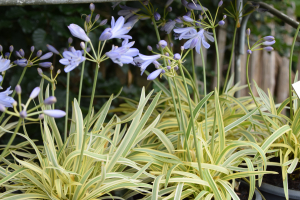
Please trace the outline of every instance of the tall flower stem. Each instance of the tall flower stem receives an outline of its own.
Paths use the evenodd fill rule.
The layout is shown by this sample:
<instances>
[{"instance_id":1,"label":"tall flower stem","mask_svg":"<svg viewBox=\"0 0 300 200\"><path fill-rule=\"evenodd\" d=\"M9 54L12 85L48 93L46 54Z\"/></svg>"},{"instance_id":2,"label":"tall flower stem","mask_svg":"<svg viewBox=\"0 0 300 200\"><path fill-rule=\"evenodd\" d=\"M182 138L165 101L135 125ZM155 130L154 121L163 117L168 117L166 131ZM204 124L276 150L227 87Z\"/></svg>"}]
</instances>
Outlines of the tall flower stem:
<instances>
[{"instance_id":1,"label":"tall flower stem","mask_svg":"<svg viewBox=\"0 0 300 200\"><path fill-rule=\"evenodd\" d=\"M17 125L12 136L11 137L9 141L5 147L5 148L1 154L0 157L0 162L2 159L5 155L7 151L11 145L14 140L17 133L20 127L22 122L22 118L19 118L18 124Z\"/></svg>"},{"instance_id":2,"label":"tall flower stem","mask_svg":"<svg viewBox=\"0 0 300 200\"><path fill-rule=\"evenodd\" d=\"M217 63L217 90L219 93L220 89L220 68L219 53L217 40L215 28L211 29L213 30L213 32L215 43L216 53L217 59L216 57Z\"/></svg>"},{"instance_id":3,"label":"tall flower stem","mask_svg":"<svg viewBox=\"0 0 300 200\"><path fill-rule=\"evenodd\" d=\"M231 69L233 57L235 46L236 35L238 23L238 19L235 26L235 28L233 38L232 44L231 53L230 59L227 72L225 80L223 89L222 93L224 93L226 88L229 76L230 71Z\"/></svg>"},{"instance_id":4,"label":"tall flower stem","mask_svg":"<svg viewBox=\"0 0 300 200\"><path fill-rule=\"evenodd\" d=\"M192 66L193 72L193 80L195 85L194 98L196 105L200 99L198 99L199 95L197 76L195 67L194 54L194 50L192 50L191 53Z\"/></svg>"},{"instance_id":5,"label":"tall flower stem","mask_svg":"<svg viewBox=\"0 0 300 200\"><path fill-rule=\"evenodd\" d=\"M20 84L22 81L27 69L27 66L25 67L24 68L17 84L17 85L21 85ZM0 118L0 123L1 123L5 115L5 113L3 112ZM13 92L11 97L13 98L15 96L16 92L14 89L14 92Z\"/></svg>"},{"instance_id":6,"label":"tall flower stem","mask_svg":"<svg viewBox=\"0 0 300 200\"><path fill-rule=\"evenodd\" d=\"M293 109L292 92L292 79L291 81L292 73L292 62L293 52L296 40L299 32L300 27L300 23L297 28L296 33L295 33L292 45L290 53L289 68L289 90L290 106L290 118L293 122Z\"/></svg>"},{"instance_id":7,"label":"tall flower stem","mask_svg":"<svg viewBox=\"0 0 300 200\"><path fill-rule=\"evenodd\" d=\"M82 64L81 74L80 81L79 89L78 100L78 104L80 107L81 100L82 86L84 74L85 64L85 59ZM85 44L85 49L87 49L87 41ZM84 57L86 57L86 51L84 51Z\"/></svg>"},{"instance_id":8,"label":"tall flower stem","mask_svg":"<svg viewBox=\"0 0 300 200\"><path fill-rule=\"evenodd\" d=\"M246 71L246 75L248 87L251 95L255 103L257 108L258 108L260 114L263 119L264 122L267 128L269 133L272 134L272 133L267 123L265 118L264 117L262 112L254 96L251 88L249 79L249 75L248 71L249 67L250 54L247 55Z\"/></svg>"},{"instance_id":9,"label":"tall flower stem","mask_svg":"<svg viewBox=\"0 0 300 200\"><path fill-rule=\"evenodd\" d=\"M69 101L69 97L70 81L70 72L68 72L67 75L67 84L66 99L66 108L65 113L66 111L65 122L64 138L64 142L68 141L67 140L67 136L68 122L68 117Z\"/></svg>"},{"instance_id":10,"label":"tall flower stem","mask_svg":"<svg viewBox=\"0 0 300 200\"><path fill-rule=\"evenodd\" d=\"M195 127L193 111L191 104L191 101L188 88L186 81L186 79L182 68L182 64L179 64L180 71L182 76L185 88L187 95L188 102L192 125L192 131L194 139L194 144L196 151L196 156L199 170L200 178L203 179L203 176L201 164L202 159L201 158L201 152L199 146L198 148L197 136L195 131Z\"/></svg>"},{"instance_id":11,"label":"tall flower stem","mask_svg":"<svg viewBox=\"0 0 300 200\"><path fill-rule=\"evenodd\" d=\"M95 93L97 81L99 69L100 67L100 62L96 67L95 72L93 85L91 98L88 112L86 119L87 119L86 122L86 126L84 130L85 130L84 134L84 138L82 144L81 150L79 163L82 163L83 159L83 153L85 146L85 142L87 137L89 124L90 117L93 105ZM80 169L79 167L78 169Z\"/></svg>"},{"instance_id":12,"label":"tall flower stem","mask_svg":"<svg viewBox=\"0 0 300 200\"><path fill-rule=\"evenodd\" d=\"M182 130L185 137L185 146L187 153L188 156L187 157L189 162L192 162L188 144L188 140L186 133L186 127L184 121L184 116L182 107L181 103L180 96L177 84L174 76L173 79L173 80L175 87L178 101L180 113L181 115L180 120L181 118L181 124L180 129ZM172 97L174 105L176 105L176 101L174 97L174 94L172 94ZM170 88L170 90L172 90L172 86L169 82ZM177 120L179 121L179 117ZM187 98L189 98L188 96Z\"/></svg>"},{"instance_id":13,"label":"tall flower stem","mask_svg":"<svg viewBox=\"0 0 300 200\"><path fill-rule=\"evenodd\" d=\"M205 67L206 69L204 58L203 52L201 47L200 52L202 60L203 69L204 89L204 96L208 95L207 94L207 90L206 77L206 71ZM209 136L209 135L207 127L207 102L205 102L205 135L207 141Z\"/></svg>"}]
</instances>

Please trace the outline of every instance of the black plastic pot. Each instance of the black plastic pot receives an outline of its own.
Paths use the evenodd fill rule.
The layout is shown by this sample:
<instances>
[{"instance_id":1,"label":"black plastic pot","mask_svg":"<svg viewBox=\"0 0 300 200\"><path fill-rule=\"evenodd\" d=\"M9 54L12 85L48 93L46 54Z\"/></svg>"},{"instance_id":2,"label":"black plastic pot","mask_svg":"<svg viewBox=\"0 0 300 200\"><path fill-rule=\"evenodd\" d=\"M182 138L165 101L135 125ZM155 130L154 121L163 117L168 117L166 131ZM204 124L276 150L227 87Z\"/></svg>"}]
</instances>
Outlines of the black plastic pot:
<instances>
[{"instance_id":1,"label":"black plastic pot","mask_svg":"<svg viewBox=\"0 0 300 200\"><path fill-rule=\"evenodd\" d=\"M266 183L262 183L261 187L259 189L262 194L265 198L267 200L286 200L284 192L284 190L282 187L274 186L270 184ZM300 191L292 190L288 190L289 196L289 200L299 200L300 198Z\"/></svg>"},{"instance_id":2,"label":"black plastic pot","mask_svg":"<svg viewBox=\"0 0 300 200\"><path fill-rule=\"evenodd\" d=\"M254 195L252 199L253 200L262 200L262 197L260 193L256 188L254 194ZM240 185L241 185L245 186L249 188L249 184L247 182L243 181L241 181Z\"/></svg>"}]
</instances>

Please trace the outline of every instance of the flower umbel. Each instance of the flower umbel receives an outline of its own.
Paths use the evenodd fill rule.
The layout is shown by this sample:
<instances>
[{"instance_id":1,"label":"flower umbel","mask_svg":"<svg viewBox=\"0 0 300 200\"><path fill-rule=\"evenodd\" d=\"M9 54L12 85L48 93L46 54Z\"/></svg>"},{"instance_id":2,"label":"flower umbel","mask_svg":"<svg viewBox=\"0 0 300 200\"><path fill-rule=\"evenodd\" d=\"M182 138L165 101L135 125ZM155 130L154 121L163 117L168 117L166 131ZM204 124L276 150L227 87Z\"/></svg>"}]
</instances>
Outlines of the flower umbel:
<instances>
[{"instance_id":1,"label":"flower umbel","mask_svg":"<svg viewBox=\"0 0 300 200\"><path fill-rule=\"evenodd\" d=\"M134 59L134 64L137 66L141 68L141 75L143 74L146 69L151 63L156 63L154 62L162 56L160 55L156 55L148 56L141 54L139 54L139 56L135 58Z\"/></svg>"},{"instance_id":2,"label":"flower umbel","mask_svg":"<svg viewBox=\"0 0 300 200\"><path fill-rule=\"evenodd\" d=\"M76 67L82 62L85 60L85 57L82 56L82 52L79 50L76 51L72 46L71 51L64 51L63 53L63 57L65 58L60 59L59 62L64 65L66 65L66 67L64 69L65 72L67 73L71 71Z\"/></svg>"}]
</instances>

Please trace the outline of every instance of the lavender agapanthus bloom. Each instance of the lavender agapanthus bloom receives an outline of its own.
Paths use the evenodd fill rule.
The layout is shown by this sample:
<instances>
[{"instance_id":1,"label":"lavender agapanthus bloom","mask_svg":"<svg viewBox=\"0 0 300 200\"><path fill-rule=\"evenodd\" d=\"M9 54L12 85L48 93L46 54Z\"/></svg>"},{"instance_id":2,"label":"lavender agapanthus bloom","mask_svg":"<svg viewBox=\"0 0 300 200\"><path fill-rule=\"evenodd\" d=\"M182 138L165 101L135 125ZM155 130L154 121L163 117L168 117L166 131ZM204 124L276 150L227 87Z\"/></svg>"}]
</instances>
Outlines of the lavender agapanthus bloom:
<instances>
[{"instance_id":1,"label":"lavender agapanthus bloom","mask_svg":"<svg viewBox=\"0 0 300 200\"><path fill-rule=\"evenodd\" d=\"M75 24L70 24L68 27L70 31L73 36L83 40L87 42L91 41L90 40L90 39L86 34L84 30L79 26Z\"/></svg>"},{"instance_id":2,"label":"lavender agapanthus bloom","mask_svg":"<svg viewBox=\"0 0 300 200\"><path fill-rule=\"evenodd\" d=\"M118 12L118 15L123 16L124 16L125 20L126 20L132 16L136 13L142 9L138 8L134 8L126 6L120 5L120 8L123 9Z\"/></svg>"},{"instance_id":3,"label":"lavender agapanthus bloom","mask_svg":"<svg viewBox=\"0 0 300 200\"><path fill-rule=\"evenodd\" d=\"M116 22L113 16L112 19L111 24L111 28L108 28L104 30L99 39L101 41L115 38L124 39L132 39L132 37L126 34L130 31L131 27L124 27L125 19L123 16L119 17L117 21Z\"/></svg>"},{"instance_id":4,"label":"lavender agapanthus bloom","mask_svg":"<svg viewBox=\"0 0 300 200\"><path fill-rule=\"evenodd\" d=\"M22 67L26 67L28 64L28 63L27 59L21 59L14 61L15 64Z\"/></svg>"},{"instance_id":5,"label":"lavender agapanthus bloom","mask_svg":"<svg viewBox=\"0 0 300 200\"><path fill-rule=\"evenodd\" d=\"M172 31L176 24L176 21L175 20L171 20L169 21L164 25L162 26L160 30L163 31L164 31L168 34Z\"/></svg>"},{"instance_id":6,"label":"lavender agapanthus bloom","mask_svg":"<svg viewBox=\"0 0 300 200\"><path fill-rule=\"evenodd\" d=\"M152 73L148 75L147 80L153 80L157 78L163 71L163 69L158 69L152 72Z\"/></svg>"},{"instance_id":7,"label":"lavender agapanthus bloom","mask_svg":"<svg viewBox=\"0 0 300 200\"><path fill-rule=\"evenodd\" d=\"M179 40L184 39L189 39L191 36L192 35L196 34L197 32L195 28L196 27L187 27L183 28L179 28L172 30L176 33L179 34L178 40L179 38Z\"/></svg>"},{"instance_id":8,"label":"lavender agapanthus bloom","mask_svg":"<svg viewBox=\"0 0 300 200\"><path fill-rule=\"evenodd\" d=\"M160 58L162 56L160 55L156 55L148 56L141 54L139 54L139 56L135 58L134 59L134 60L133 64L141 68L141 75L142 75L148 66L152 63L156 63L156 60Z\"/></svg>"},{"instance_id":9,"label":"lavender agapanthus bloom","mask_svg":"<svg viewBox=\"0 0 300 200\"><path fill-rule=\"evenodd\" d=\"M82 56L82 52L79 50L76 51L74 48L71 48L71 51L64 51L63 53L63 57L65 58L60 59L59 62L64 65L66 65L66 67L64 69L65 72L67 73L71 71L76 67L82 62L86 59L86 58Z\"/></svg>"},{"instance_id":10,"label":"lavender agapanthus bloom","mask_svg":"<svg viewBox=\"0 0 300 200\"><path fill-rule=\"evenodd\" d=\"M111 51L106 53L106 56L110 58L114 63L119 64L122 68L123 64L128 64L133 62L133 57L138 55L139 54L139 50L135 48L131 48L134 44L136 42L132 42L128 43L128 39L125 39L122 44L122 47L119 47L113 46Z\"/></svg>"},{"instance_id":11,"label":"lavender agapanthus bloom","mask_svg":"<svg viewBox=\"0 0 300 200\"><path fill-rule=\"evenodd\" d=\"M0 72L3 72L10 68L11 64L10 65L10 60L8 59L2 58L2 56L0 56ZM2 82L3 78L0 74L0 82Z\"/></svg>"},{"instance_id":12,"label":"lavender agapanthus bloom","mask_svg":"<svg viewBox=\"0 0 300 200\"><path fill-rule=\"evenodd\" d=\"M7 90L3 92L0 92L0 104L6 107L12 107L12 103L15 101L12 97L8 96L14 91L10 90L10 86L8 89L7 87Z\"/></svg>"}]
</instances>

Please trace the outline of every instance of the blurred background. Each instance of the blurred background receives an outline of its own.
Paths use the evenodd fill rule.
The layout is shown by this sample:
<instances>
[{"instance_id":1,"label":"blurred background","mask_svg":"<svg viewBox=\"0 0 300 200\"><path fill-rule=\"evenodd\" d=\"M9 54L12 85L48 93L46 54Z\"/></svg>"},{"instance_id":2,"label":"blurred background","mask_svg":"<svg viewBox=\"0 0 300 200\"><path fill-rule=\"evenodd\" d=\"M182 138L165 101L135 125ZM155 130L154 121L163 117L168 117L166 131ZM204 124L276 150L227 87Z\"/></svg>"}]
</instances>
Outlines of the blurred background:
<instances>
[{"instance_id":1,"label":"blurred background","mask_svg":"<svg viewBox=\"0 0 300 200\"><path fill-rule=\"evenodd\" d=\"M68 47L68 39L71 35L67 27L71 22L83 26L86 14L90 14L89 4L74 4L70 5L47 5L25 6L0 6L0 43L6 53L10 45L13 45L15 50L23 49L28 58L30 52L30 48L33 44L36 50L42 49L43 53L48 52L46 45L51 44L61 52ZM288 97L288 63L290 47L295 29L267 12L258 9L251 16L247 25L251 30L251 42L255 43L260 38L267 35L272 35L276 37L275 51L270 53L261 51L253 52L250 63L250 79L254 79L266 93L268 88L278 104ZM153 89L158 90L153 83L146 80L146 75L140 76L140 69L132 65L125 65L121 67L108 60L101 64L98 80L96 94L102 96L95 99L94 104L96 112L111 94L117 94L123 86L121 96L137 100L144 85L148 91ZM227 17L226 25L217 29L221 68L223 76L221 83L223 82L228 68L235 22L232 18ZM150 20L144 20L136 23L130 34L135 42L134 47L138 48L141 53L148 55L147 45L151 45L155 51L157 40ZM91 33L90 37L96 46L101 33L106 27L110 26L111 16L118 17L119 6L112 8L113 3L95 3L96 8L95 13L101 15L100 20L108 19L108 25L99 28ZM58 62L60 57L55 55L50 59L56 71L61 68L62 72L57 79L58 83L55 93L58 100L55 107L65 111L66 79L66 75L63 71L63 66ZM300 18L300 0L274 0L265 2L296 20ZM37 66L28 69L21 85L23 102L26 102L32 89L40 84L41 77L37 74ZM84 75L82 108L83 114L87 113L92 86L94 66L87 62ZM205 52L205 59L208 83L208 91L214 88L216 84L216 77L215 48L212 44L210 49ZM22 67L18 66L8 70L2 86L5 89L10 86L14 88L22 72ZM71 71L70 102L78 96L81 66ZM174 19L178 16L183 16L186 11L179 0L175 0L172 4L172 11L165 19ZM195 58L196 69L199 82L199 90L203 92L202 61L198 54ZM300 60L298 60L300 53L299 43L297 41L293 59L293 72L300 70ZM219 0L201 0L202 4L214 14L216 10ZM241 69L240 84L246 85L245 56L241 56ZM221 20L225 12L224 8L231 10L231 1L225 0L216 19ZM150 0L162 16L165 1L157 0ZM40 139L39 127L32 126L31 137ZM121 41L117 39L109 41L104 52L110 51L112 43L121 46ZM180 52L180 47L185 41L174 40L174 51ZM73 38L73 45L76 49L80 49L80 39ZM125 2L130 7L142 7L139 2ZM192 73L191 59L187 58L185 65ZM125 101L119 99L113 100L113 106L116 107ZM59 129L63 130L65 120L57 120ZM245 89L240 92L241 96L248 95L248 91ZM7 139L4 135L1 139L1 143L6 143ZM155 69L153 65L146 69L151 72ZM164 32L160 32L163 39L168 37ZM45 74L49 75L49 70L43 69ZM18 59L13 53L12 61ZM159 80L164 83L164 79ZM246 8L251 7L247 4Z\"/></svg>"}]
</instances>

